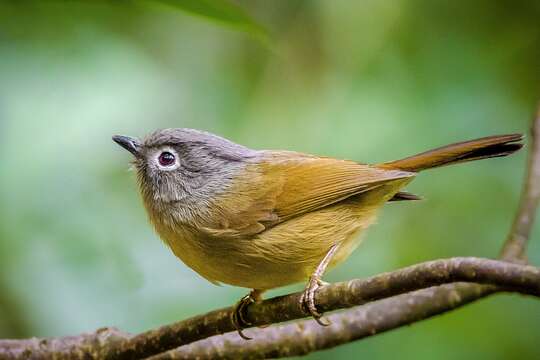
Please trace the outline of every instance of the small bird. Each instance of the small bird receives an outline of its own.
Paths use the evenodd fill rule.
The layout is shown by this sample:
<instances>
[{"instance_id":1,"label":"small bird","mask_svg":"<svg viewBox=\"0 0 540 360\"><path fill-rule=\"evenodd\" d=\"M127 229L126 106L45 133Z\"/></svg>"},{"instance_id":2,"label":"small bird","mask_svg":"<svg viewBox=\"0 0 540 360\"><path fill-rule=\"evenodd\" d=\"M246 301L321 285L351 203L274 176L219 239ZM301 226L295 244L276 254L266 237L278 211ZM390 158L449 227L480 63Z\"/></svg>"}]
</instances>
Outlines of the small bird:
<instances>
[{"instance_id":1,"label":"small bird","mask_svg":"<svg viewBox=\"0 0 540 360\"><path fill-rule=\"evenodd\" d=\"M441 166L512 154L522 147L522 134L492 136L445 146L396 161L373 165L282 150L253 150L213 134L197 130L180 128L159 130L142 139L119 135L112 137L115 142L133 154L140 192L150 220L160 237L185 264L212 283L222 283L252 289L237 305L232 320L240 335L246 339L241 330L250 324L245 319L245 307L260 299L263 291L295 283L308 281L301 302L305 310L324 326L314 300L315 291L323 284L321 278L326 270L344 261L360 243L359 235L375 221L379 209L386 203L392 201L419 200L418 196L402 190L420 171Z\"/></svg>"}]
</instances>

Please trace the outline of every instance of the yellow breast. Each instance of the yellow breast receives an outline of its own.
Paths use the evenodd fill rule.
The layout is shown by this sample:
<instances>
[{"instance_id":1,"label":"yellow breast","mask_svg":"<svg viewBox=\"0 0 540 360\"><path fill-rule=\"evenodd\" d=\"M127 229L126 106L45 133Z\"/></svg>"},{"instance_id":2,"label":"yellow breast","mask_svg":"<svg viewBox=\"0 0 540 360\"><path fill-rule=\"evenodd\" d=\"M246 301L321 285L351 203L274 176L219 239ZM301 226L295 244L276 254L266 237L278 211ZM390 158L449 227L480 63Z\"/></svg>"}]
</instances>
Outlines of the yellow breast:
<instances>
[{"instance_id":1,"label":"yellow breast","mask_svg":"<svg viewBox=\"0 0 540 360\"><path fill-rule=\"evenodd\" d=\"M387 189L383 186L368 193L353 197L339 203L289 220L252 237L244 238L214 238L189 229L178 230L165 226L155 225L158 233L180 259L203 277L213 282L219 282L242 287L260 289L270 289L306 280L316 267L330 247L338 242L342 245L332 260L330 267L337 265L346 259L359 243L359 234L375 221L377 211L398 189Z\"/></svg>"}]
</instances>

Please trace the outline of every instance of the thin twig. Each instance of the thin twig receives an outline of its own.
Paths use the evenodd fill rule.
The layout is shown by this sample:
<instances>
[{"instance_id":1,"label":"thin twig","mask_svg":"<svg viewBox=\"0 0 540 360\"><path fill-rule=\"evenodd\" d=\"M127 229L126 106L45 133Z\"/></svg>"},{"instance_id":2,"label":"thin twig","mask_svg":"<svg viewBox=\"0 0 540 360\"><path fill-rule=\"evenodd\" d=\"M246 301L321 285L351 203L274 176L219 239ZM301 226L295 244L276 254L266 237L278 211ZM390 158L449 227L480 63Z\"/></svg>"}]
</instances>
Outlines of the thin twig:
<instances>
[{"instance_id":1,"label":"thin twig","mask_svg":"<svg viewBox=\"0 0 540 360\"><path fill-rule=\"evenodd\" d=\"M520 207L513 224L512 229L502 250L500 256L503 260L526 263L526 247L534 223L536 210L540 199L540 122L540 105L539 103L535 121L532 122L531 129L531 148L529 152L527 171L520 202Z\"/></svg>"}]
</instances>

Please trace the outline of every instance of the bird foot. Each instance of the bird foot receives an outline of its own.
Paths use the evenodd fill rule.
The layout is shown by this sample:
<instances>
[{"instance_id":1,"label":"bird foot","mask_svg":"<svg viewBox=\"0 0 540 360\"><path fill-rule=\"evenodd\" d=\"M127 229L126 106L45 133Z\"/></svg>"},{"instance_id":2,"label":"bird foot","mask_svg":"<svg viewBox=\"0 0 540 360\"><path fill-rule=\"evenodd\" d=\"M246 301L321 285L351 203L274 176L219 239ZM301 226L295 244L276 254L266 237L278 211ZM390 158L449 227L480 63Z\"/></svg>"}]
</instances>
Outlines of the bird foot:
<instances>
[{"instance_id":1,"label":"bird foot","mask_svg":"<svg viewBox=\"0 0 540 360\"><path fill-rule=\"evenodd\" d=\"M259 300L258 294L252 291L248 294L240 299L235 308L231 316L231 320L240 337L246 340L251 340L252 338L245 335L242 331L247 327L253 326L251 325L253 324L245 319L245 311L248 306L253 303Z\"/></svg>"},{"instance_id":2,"label":"bird foot","mask_svg":"<svg viewBox=\"0 0 540 360\"><path fill-rule=\"evenodd\" d=\"M308 313L312 316L317 323L322 326L328 326L332 324L328 321L322 321L322 314L318 312L315 302L315 294L318 289L322 286L329 284L324 282L319 278L314 276L311 276L305 289L300 299L300 303L302 308Z\"/></svg>"}]
</instances>

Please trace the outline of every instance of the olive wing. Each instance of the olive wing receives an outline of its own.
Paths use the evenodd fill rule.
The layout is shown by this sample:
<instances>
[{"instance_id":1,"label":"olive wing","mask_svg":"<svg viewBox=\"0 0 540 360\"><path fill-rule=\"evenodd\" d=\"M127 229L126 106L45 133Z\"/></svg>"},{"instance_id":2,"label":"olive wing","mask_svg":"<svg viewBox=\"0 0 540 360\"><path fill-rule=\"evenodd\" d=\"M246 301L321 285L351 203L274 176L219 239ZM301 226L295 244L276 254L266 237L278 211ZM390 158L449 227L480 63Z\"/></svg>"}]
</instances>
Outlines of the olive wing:
<instances>
[{"instance_id":1,"label":"olive wing","mask_svg":"<svg viewBox=\"0 0 540 360\"><path fill-rule=\"evenodd\" d=\"M213 226L204 228L208 234L221 237L241 237L252 236L289 219L334 204L350 197L373 189L387 183L413 177L414 173L397 170L379 168L346 160L316 157L294 153L280 154L247 166L241 175L233 179L233 185L226 194L219 197L214 202L218 220Z\"/></svg>"}]
</instances>

